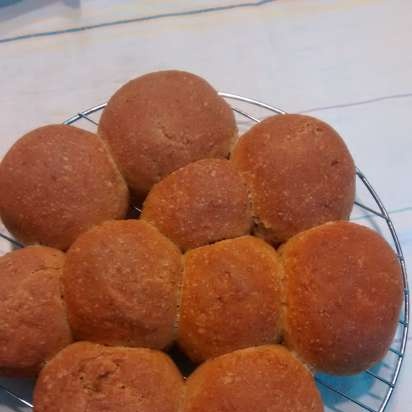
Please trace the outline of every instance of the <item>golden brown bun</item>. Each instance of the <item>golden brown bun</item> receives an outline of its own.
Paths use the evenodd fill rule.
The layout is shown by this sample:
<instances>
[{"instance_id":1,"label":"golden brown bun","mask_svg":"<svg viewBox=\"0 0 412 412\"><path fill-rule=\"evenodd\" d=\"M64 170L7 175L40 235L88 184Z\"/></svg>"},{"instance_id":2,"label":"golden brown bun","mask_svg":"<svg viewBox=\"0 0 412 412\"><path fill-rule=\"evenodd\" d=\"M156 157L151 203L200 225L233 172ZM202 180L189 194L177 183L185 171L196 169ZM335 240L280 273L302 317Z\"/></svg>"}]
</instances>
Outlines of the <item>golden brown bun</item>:
<instances>
[{"instance_id":1,"label":"golden brown bun","mask_svg":"<svg viewBox=\"0 0 412 412\"><path fill-rule=\"evenodd\" d=\"M382 358L388 349L396 328L402 300L403 287L399 263L393 251L383 238L368 228L348 222L335 222L325 224L302 233L292 238L280 249L285 275L285 295L286 301L285 334L286 344L298 354L300 358L317 369L334 374L352 374L363 370Z\"/></svg>"},{"instance_id":2,"label":"golden brown bun","mask_svg":"<svg viewBox=\"0 0 412 412\"><path fill-rule=\"evenodd\" d=\"M177 412L183 396L183 379L178 370L169 357L161 352L140 348L128 348L120 347L112 348L86 342L80 342L69 346L54 357L41 372L34 391L34 412L41 412L160 412Z\"/></svg>"},{"instance_id":3,"label":"golden brown bun","mask_svg":"<svg viewBox=\"0 0 412 412\"><path fill-rule=\"evenodd\" d=\"M153 224L164 234L174 241L183 251L224 239L237 237L248 233L252 223L247 190L240 175L228 160L220 159L204 159L188 165L174 172L155 185L147 197L143 207L142 218Z\"/></svg>"},{"instance_id":4,"label":"golden brown bun","mask_svg":"<svg viewBox=\"0 0 412 412\"><path fill-rule=\"evenodd\" d=\"M102 114L99 126L99 134L107 141L118 164L135 197L142 200L154 184L171 172L191 162L204 158L222 158L226 157L237 134L237 129L233 113L230 107L205 80L193 74L181 71L171 70L147 74L129 82L122 87L112 96Z\"/></svg>"},{"instance_id":5,"label":"golden brown bun","mask_svg":"<svg viewBox=\"0 0 412 412\"><path fill-rule=\"evenodd\" d=\"M88 340L104 344L148 347L162 349L174 340L178 295L181 279L181 254L172 242L159 233L157 229L143 221L127 220L106 222L81 235L68 251L64 272L63 281L70 322L74 335L79 340Z\"/></svg>"},{"instance_id":6,"label":"golden brown bun","mask_svg":"<svg viewBox=\"0 0 412 412\"><path fill-rule=\"evenodd\" d=\"M128 190L125 183L100 139L94 134L71 126L61 125L49 125L31 131L16 142L0 164L0 193L4 194L0 200L0 215L5 225L16 238L26 244L38 243L66 250L80 233L105 220L124 217L128 209Z\"/></svg>"},{"instance_id":7,"label":"golden brown bun","mask_svg":"<svg viewBox=\"0 0 412 412\"><path fill-rule=\"evenodd\" d=\"M313 379L308 370L283 347L275 345L269 345L239 350L208 361L199 367L189 378L187 382L186 395L182 412L280 412L319 412L323 411L322 401Z\"/></svg>"},{"instance_id":8,"label":"golden brown bun","mask_svg":"<svg viewBox=\"0 0 412 412\"><path fill-rule=\"evenodd\" d=\"M269 343L274 343L278 340L280 331L280 267L275 250L262 240L249 236L223 241L215 244L190 251L185 255L183 284L178 339L179 345L196 363L237 349Z\"/></svg>"},{"instance_id":9,"label":"golden brown bun","mask_svg":"<svg viewBox=\"0 0 412 412\"><path fill-rule=\"evenodd\" d=\"M243 136L235 148L232 158L235 165L245 178L249 188L256 221L256 234L275 244L281 243L301 231L329 221L347 219L352 209L355 192L355 167L349 151L336 131L320 120L305 115L278 115L266 119L254 127Z\"/></svg>"},{"instance_id":10,"label":"golden brown bun","mask_svg":"<svg viewBox=\"0 0 412 412\"><path fill-rule=\"evenodd\" d=\"M62 298L60 279L65 258L64 254L59 250L38 246L34 246L17 250L0 257L0 375L19 376L33 376L39 372L45 361L71 342L71 333L68 325L65 308Z\"/></svg>"}]
</instances>

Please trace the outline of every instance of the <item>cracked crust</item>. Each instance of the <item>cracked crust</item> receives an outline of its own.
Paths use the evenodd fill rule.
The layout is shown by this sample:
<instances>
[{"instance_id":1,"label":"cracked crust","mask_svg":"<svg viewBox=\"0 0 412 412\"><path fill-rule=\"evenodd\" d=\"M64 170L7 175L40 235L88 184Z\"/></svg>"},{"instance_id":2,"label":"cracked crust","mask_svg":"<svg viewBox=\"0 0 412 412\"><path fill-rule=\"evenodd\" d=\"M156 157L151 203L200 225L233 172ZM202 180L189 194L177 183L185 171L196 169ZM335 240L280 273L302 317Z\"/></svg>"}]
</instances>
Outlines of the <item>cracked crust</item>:
<instances>
[{"instance_id":1,"label":"cracked crust","mask_svg":"<svg viewBox=\"0 0 412 412\"><path fill-rule=\"evenodd\" d=\"M233 113L230 107L205 80L193 74L181 71L171 70L147 74L129 82L119 89L109 101L101 116L98 132L107 142L136 200L142 201L153 185L171 172L191 162L204 158L223 158L228 156L234 136L238 133Z\"/></svg>"},{"instance_id":2,"label":"cracked crust","mask_svg":"<svg viewBox=\"0 0 412 412\"><path fill-rule=\"evenodd\" d=\"M42 371L37 382L34 393L34 412L101 412L105 411L140 412L178 412L182 400L184 383L180 373L170 358L163 353L152 350L140 348L128 348L120 347L112 348L85 342L80 342L69 346L53 358Z\"/></svg>"},{"instance_id":3,"label":"cracked crust","mask_svg":"<svg viewBox=\"0 0 412 412\"><path fill-rule=\"evenodd\" d=\"M75 337L79 340L87 340L112 345L139 346L163 349L173 341L178 301L178 290L181 280L181 254L177 247L154 227L146 222L138 220L125 220L106 222L81 235L68 251L64 271L63 282L70 323Z\"/></svg>"},{"instance_id":4,"label":"cracked crust","mask_svg":"<svg viewBox=\"0 0 412 412\"><path fill-rule=\"evenodd\" d=\"M232 154L231 159L244 178L249 188L255 220L255 231L257 235L276 245L285 241L292 236L304 230L329 221L346 220L349 216L353 206L355 191L355 168L351 155L338 133L327 124L312 117L292 114L272 116L266 119L251 129L241 137Z\"/></svg>"},{"instance_id":5,"label":"cracked crust","mask_svg":"<svg viewBox=\"0 0 412 412\"><path fill-rule=\"evenodd\" d=\"M62 252L46 247L35 246L17 250L0 257L0 374L11 376L33 376L38 373L45 361L71 342L71 334L67 320L65 307L62 299L60 279L65 258Z\"/></svg>"},{"instance_id":6,"label":"cracked crust","mask_svg":"<svg viewBox=\"0 0 412 412\"><path fill-rule=\"evenodd\" d=\"M284 269L284 286L286 306L284 324L286 345L297 353L301 359L316 369L335 374L353 374L366 369L384 356L389 347L396 329L403 293L403 286L399 262L393 250L381 236L366 227L347 222L332 222L306 231L292 238L279 250Z\"/></svg>"},{"instance_id":7,"label":"cracked crust","mask_svg":"<svg viewBox=\"0 0 412 412\"><path fill-rule=\"evenodd\" d=\"M152 188L143 205L142 218L156 226L161 232L175 242L183 251L225 239L237 237L249 233L252 223L251 214L247 189L240 175L229 160L222 159L204 159L188 165L172 173Z\"/></svg>"},{"instance_id":8,"label":"cracked crust","mask_svg":"<svg viewBox=\"0 0 412 412\"><path fill-rule=\"evenodd\" d=\"M212 412L233 411L240 412L263 411L290 412L323 412L323 407L321 398L314 381L308 369L283 347L276 345L267 345L258 347L239 350L208 361L201 365L189 378L187 382L186 394L182 412Z\"/></svg>"},{"instance_id":9,"label":"cracked crust","mask_svg":"<svg viewBox=\"0 0 412 412\"><path fill-rule=\"evenodd\" d=\"M0 198L0 215L5 225L16 238L25 244L34 244L38 243L66 250L80 233L105 220L123 218L127 212L129 198L127 186L103 143L95 134L68 125L49 125L31 131L16 142L6 155L0 164L0 193L8 193Z\"/></svg>"},{"instance_id":10,"label":"cracked crust","mask_svg":"<svg viewBox=\"0 0 412 412\"><path fill-rule=\"evenodd\" d=\"M185 254L180 326L179 324L178 343L194 362L198 362L242 348L277 342L280 337L280 313L281 309L280 290L280 267L276 251L264 241L250 236L223 241L193 250Z\"/></svg>"}]
</instances>

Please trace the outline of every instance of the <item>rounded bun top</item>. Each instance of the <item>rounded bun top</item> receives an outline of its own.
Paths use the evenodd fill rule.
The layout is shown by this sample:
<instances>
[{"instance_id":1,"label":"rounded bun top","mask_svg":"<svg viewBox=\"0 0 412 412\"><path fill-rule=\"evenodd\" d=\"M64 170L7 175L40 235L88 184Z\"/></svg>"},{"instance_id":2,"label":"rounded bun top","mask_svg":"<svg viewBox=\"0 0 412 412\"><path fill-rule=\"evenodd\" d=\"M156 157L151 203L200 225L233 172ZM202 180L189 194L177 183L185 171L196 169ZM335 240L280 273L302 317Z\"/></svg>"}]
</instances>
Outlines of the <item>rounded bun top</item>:
<instances>
[{"instance_id":1,"label":"rounded bun top","mask_svg":"<svg viewBox=\"0 0 412 412\"><path fill-rule=\"evenodd\" d=\"M130 189L137 199L143 199L154 184L171 172L189 163L203 158L226 157L237 134L237 129L233 113L230 107L204 79L188 72L173 70L166 70L147 74L130 81L123 86L112 96L102 114L99 126L99 134L107 141L118 164L129 185Z\"/></svg>"},{"instance_id":2,"label":"rounded bun top","mask_svg":"<svg viewBox=\"0 0 412 412\"><path fill-rule=\"evenodd\" d=\"M246 187L240 175L229 160L221 159L204 159L188 165L172 173L153 187L143 205L142 218L155 225L162 233L170 238L183 250L187 250L224 239L237 237L248 233L251 227L252 219Z\"/></svg>"},{"instance_id":3,"label":"rounded bun top","mask_svg":"<svg viewBox=\"0 0 412 412\"><path fill-rule=\"evenodd\" d=\"M62 297L60 280L65 259L65 255L60 250L39 246L34 246L16 250L0 257L0 374L12 376L32 376L37 374L46 361L61 349L71 342L71 334Z\"/></svg>"},{"instance_id":4,"label":"rounded bun top","mask_svg":"<svg viewBox=\"0 0 412 412\"><path fill-rule=\"evenodd\" d=\"M280 346L269 345L239 350L208 361L202 365L188 378L185 401L183 407L183 412L210 412L233 411L241 412L260 411L293 412L322 412L323 408L320 396L309 370L302 364L288 351Z\"/></svg>"},{"instance_id":5,"label":"rounded bun top","mask_svg":"<svg viewBox=\"0 0 412 412\"><path fill-rule=\"evenodd\" d=\"M34 395L34 407L36 412L48 412L52 411L67 412L76 412L83 411L94 412L111 411L134 412L177 412L183 396L183 379L178 370L168 356L160 352L143 348L107 347L86 342L79 342L69 346L55 356L42 371L36 384Z\"/></svg>"},{"instance_id":6,"label":"rounded bun top","mask_svg":"<svg viewBox=\"0 0 412 412\"><path fill-rule=\"evenodd\" d=\"M0 215L5 225L16 238L25 244L33 244L38 243L66 250L77 236L94 225L106 220L124 217L128 209L128 188L103 143L95 134L68 125L49 125L31 131L16 142L8 152L0 164L0 193L5 194L0 200Z\"/></svg>"},{"instance_id":7,"label":"rounded bun top","mask_svg":"<svg viewBox=\"0 0 412 412\"><path fill-rule=\"evenodd\" d=\"M256 233L274 244L280 244L299 232L326 222L348 218L353 206L355 191L355 167L351 156L343 140L334 129L322 121L306 115L288 114L269 117L253 127L241 137L232 154L232 160L245 179L249 189L257 226Z\"/></svg>"},{"instance_id":8,"label":"rounded bun top","mask_svg":"<svg viewBox=\"0 0 412 412\"><path fill-rule=\"evenodd\" d=\"M154 227L148 223L140 220L119 220L106 222L81 235L69 249L64 270L63 282L70 323L76 338L111 345L141 346L162 349L169 345L174 340L178 294L181 278L181 254L177 247Z\"/></svg>"},{"instance_id":9,"label":"rounded bun top","mask_svg":"<svg viewBox=\"0 0 412 412\"><path fill-rule=\"evenodd\" d=\"M352 374L363 370L383 357L388 349L396 329L403 293L403 286L400 267L397 257L390 246L380 235L366 227L348 222L332 222L306 231L292 238L280 249L285 275L285 339L288 346L299 354L302 359L317 369L334 374Z\"/></svg>"},{"instance_id":10,"label":"rounded bun top","mask_svg":"<svg viewBox=\"0 0 412 412\"><path fill-rule=\"evenodd\" d=\"M191 358L197 362L242 348L277 342L280 336L280 319L281 305L280 286L281 270L276 251L268 244L262 240L251 236L244 236L239 238L222 241L187 252L184 258L184 272L179 324L178 343Z\"/></svg>"}]
</instances>

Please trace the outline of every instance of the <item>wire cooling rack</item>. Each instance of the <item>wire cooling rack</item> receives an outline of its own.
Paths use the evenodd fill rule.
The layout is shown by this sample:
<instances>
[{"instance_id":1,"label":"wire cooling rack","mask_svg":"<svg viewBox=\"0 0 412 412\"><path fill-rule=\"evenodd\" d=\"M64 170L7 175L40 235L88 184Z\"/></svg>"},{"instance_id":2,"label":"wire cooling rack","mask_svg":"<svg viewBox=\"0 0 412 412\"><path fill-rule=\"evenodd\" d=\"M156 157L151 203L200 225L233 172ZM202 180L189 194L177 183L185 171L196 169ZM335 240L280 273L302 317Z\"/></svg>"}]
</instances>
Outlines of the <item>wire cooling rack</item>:
<instances>
[{"instance_id":1,"label":"wire cooling rack","mask_svg":"<svg viewBox=\"0 0 412 412\"><path fill-rule=\"evenodd\" d=\"M317 374L315 378L322 395L327 410L338 412L357 412L361 411L376 412L384 412L394 391L405 354L408 333L409 319L409 293L407 275L404 257L399 239L392 221L385 207L374 189L363 173L357 167L356 172L358 181L357 192L362 191L365 199L355 201L355 209L366 211L367 215L350 217L359 220L364 220L365 225L372 222L372 226L382 232L382 225L386 227L387 237L394 247L401 266L404 286L404 301L395 337L387 354L381 362L360 374L350 377L336 377L324 374ZM232 109L237 115L240 130L248 125L244 122L258 122L269 114L286 114L280 108L269 105L256 100L228 93L218 93L230 102L235 102L241 106L236 107L232 105ZM64 123L69 125L84 120L94 129L98 124L98 116L106 104L101 104L79 113L66 120ZM0 383L0 391L6 394L18 404L32 408L31 399ZM22 247L19 243L7 234L0 232L0 236L14 247Z\"/></svg>"}]
</instances>

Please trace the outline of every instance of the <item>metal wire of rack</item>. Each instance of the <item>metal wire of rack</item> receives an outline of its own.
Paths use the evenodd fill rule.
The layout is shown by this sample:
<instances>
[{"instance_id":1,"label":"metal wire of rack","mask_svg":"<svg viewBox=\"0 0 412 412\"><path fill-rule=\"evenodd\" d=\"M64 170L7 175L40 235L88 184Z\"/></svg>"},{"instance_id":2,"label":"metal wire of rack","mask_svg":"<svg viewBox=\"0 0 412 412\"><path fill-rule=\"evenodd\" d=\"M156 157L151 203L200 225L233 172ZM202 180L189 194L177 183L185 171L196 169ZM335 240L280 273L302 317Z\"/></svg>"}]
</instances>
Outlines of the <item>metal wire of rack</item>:
<instances>
[{"instance_id":1,"label":"metal wire of rack","mask_svg":"<svg viewBox=\"0 0 412 412\"><path fill-rule=\"evenodd\" d=\"M383 384L385 388L384 392L379 401L379 405L372 406L350 394L348 390L341 389L322 375L315 378L320 388L324 388L357 409L349 409L353 411L384 412L394 391L399 375L405 354L408 335L410 310L408 282L405 259L399 239L393 223L385 207L374 189L364 174L357 167L356 172L358 180L364 185L376 206L371 207L355 200L356 205L370 214L384 222L389 230L401 267L404 287L404 301L397 332L398 339L400 343L398 348L390 347L389 352L395 356L395 361L390 368L389 377L384 377L371 369L361 372L375 381ZM253 99L233 94L220 92L222 97L230 101L235 101L265 111L266 113L287 114L282 109ZM100 111L107 105L104 103L78 113L66 120L64 124L70 125L83 119L97 127L98 123L89 116ZM29 401L13 391L0 384L0 391L2 391L21 404L32 409L33 405ZM232 106L233 111L242 117L256 123L260 121L258 115L253 115L244 109ZM9 242L15 247L24 247L10 236L0 232L0 237ZM346 409L341 411L346 412Z\"/></svg>"}]
</instances>

